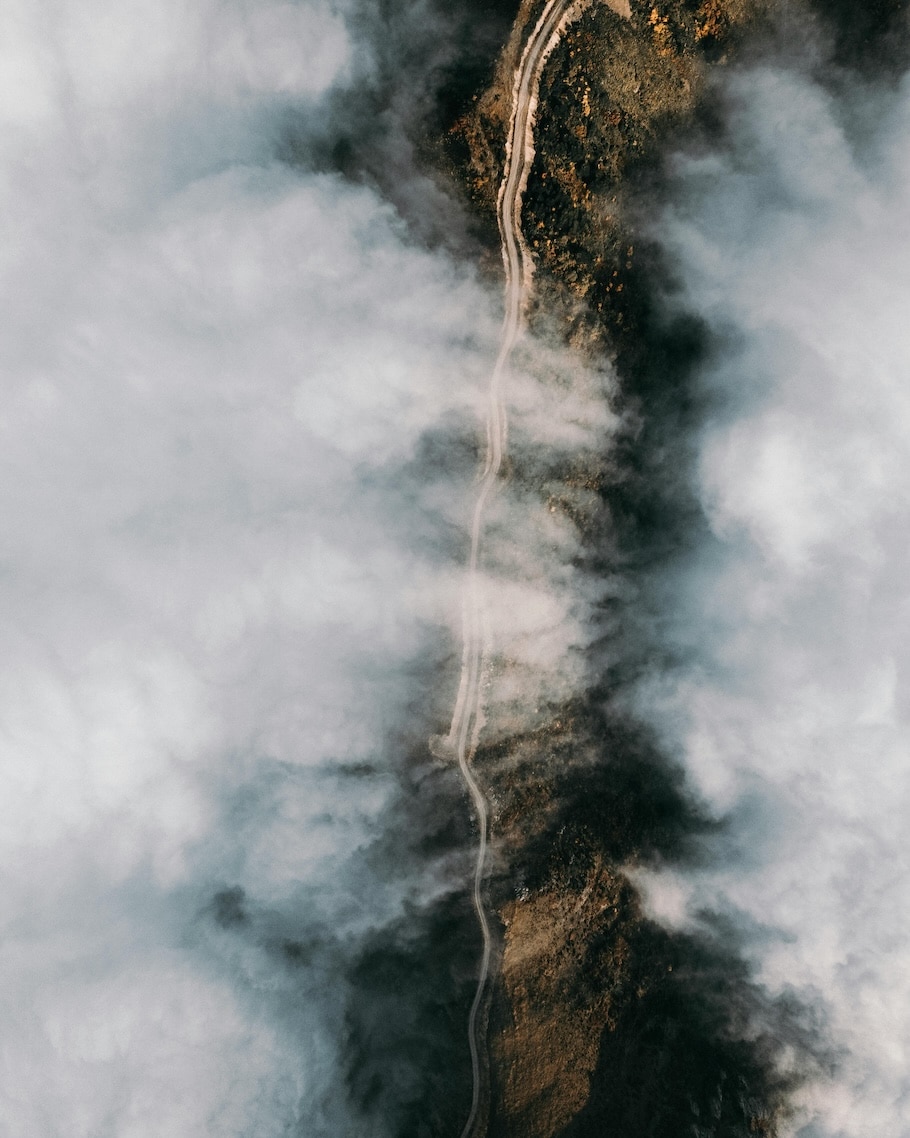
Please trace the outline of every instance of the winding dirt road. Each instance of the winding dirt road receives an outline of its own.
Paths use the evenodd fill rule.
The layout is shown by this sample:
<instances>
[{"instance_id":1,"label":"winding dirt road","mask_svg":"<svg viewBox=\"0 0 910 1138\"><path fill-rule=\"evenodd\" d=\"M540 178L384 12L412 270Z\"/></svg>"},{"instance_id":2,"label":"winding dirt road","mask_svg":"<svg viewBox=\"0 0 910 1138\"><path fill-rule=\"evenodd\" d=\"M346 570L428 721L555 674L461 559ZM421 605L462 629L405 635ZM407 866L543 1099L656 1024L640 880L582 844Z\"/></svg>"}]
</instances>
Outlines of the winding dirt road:
<instances>
[{"instance_id":1,"label":"winding dirt road","mask_svg":"<svg viewBox=\"0 0 910 1138\"><path fill-rule=\"evenodd\" d=\"M525 46L515 75L504 171L498 198L498 219L505 270L505 311L500 348L489 386L486 458L472 519L470 552L463 606L463 652L460 685L447 742L455 754L478 816L479 842L473 884L473 901L484 942L478 983L469 1018L468 1033L473 1079L472 1107L460 1138L471 1138L480 1119L482 1091L486 1080L482 1071L478 1021L490 973L493 940L482 894L488 841L488 804L470 766L482 727L483 615L479 560L485 506L493 490L501 468L506 440L506 419L500 393L513 351L522 333L534 265L521 228L522 199L535 154L533 132L541 74L547 59L567 25L589 7L592 0L548 0Z\"/></svg>"}]
</instances>

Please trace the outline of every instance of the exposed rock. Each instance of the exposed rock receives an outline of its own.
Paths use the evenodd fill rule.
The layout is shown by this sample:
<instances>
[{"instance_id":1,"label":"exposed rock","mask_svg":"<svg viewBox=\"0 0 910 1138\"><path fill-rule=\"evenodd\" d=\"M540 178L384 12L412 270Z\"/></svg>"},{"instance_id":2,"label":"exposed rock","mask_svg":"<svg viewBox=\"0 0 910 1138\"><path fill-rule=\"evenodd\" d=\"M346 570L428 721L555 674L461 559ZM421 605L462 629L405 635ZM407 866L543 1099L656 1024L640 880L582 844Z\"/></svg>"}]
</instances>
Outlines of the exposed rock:
<instances>
[{"instance_id":1,"label":"exposed rock","mask_svg":"<svg viewBox=\"0 0 910 1138\"><path fill-rule=\"evenodd\" d=\"M550 725L483 750L476 759L498 808L493 822L501 872L490 885L502 935L501 964L491 1018L491 1135L504 1138L774 1134L795 1077L779 1063L780 1038L794 1044L800 1034L792 1009L770 1006L749 980L732 944L671 936L644 919L624 868L643 857L673 857L706 823L688 801L675 768L638 727L610 708L623 676L606 674L575 708L553 708ZM692 519L680 476L688 460L672 430L688 412L687 382L698 336L659 326L649 309L647 272L640 272L629 198L663 145L697 113L711 68L725 66L746 34L765 20L772 0L667 0L659 5L633 0L626 16L607 4L596 4L569 28L545 69L535 134L536 158L523 206L524 231L537 261L535 327L553 329L589 360L613 359L619 371L623 406L636 434L634 460L618 439L617 452L588 469L562 470L562 492L546 487L550 508L565 509L587 540L591 567L632 573L653 558L677 555L678 534ZM492 216L501 171L512 75L528 27L540 12L540 0L525 0L493 81L451 131L468 149L461 173L476 207ZM645 525L662 510L669 519L661 536L645 536ZM730 1007L749 1009L739 1024L730 1023ZM763 1033L745 1022L751 1016L774 1026ZM524 477L514 462L509 476ZM634 413L648 399L647 415Z\"/></svg>"},{"instance_id":2,"label":"exposed rock","mask_svg":"<svg viewBox=\"0 0 910 1138\"><path fill-rule=\"evenodd\" d=\"M627 886L597 857L587 869L586 880L580 892L565 881L554 880L524 899L508 902L499 912L506 932L500 984L511 1011L511 1021L495 1041L496 1061L502 1073L502 1099L512 1127L530 1138L541 1138L558 1133L588 1101L590 1077L597 1064L600 1033L611 1021L612 991L621 982L629 946L622 934L621 910L627 906ZM595 933L601 934L606 925L612 929L607 982L591 991L589 984L590 952ZM578 1000L581 991L590 991L590 999Z\"/></svg>"}]
</instances>

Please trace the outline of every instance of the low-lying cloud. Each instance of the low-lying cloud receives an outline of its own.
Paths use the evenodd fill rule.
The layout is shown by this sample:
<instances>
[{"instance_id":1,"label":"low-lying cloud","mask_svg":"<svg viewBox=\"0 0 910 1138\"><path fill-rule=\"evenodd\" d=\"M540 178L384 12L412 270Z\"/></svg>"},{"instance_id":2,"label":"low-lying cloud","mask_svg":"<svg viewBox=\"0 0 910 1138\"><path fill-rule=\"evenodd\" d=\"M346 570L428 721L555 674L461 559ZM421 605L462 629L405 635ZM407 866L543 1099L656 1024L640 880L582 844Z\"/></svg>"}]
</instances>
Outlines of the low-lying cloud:
<instances>
[{"instance_id":1,"label":"low-lying cloud","mask_svg":"<svg viewBox=\"0 0 910 1138\"><path fill-rule=\"evenodd\" d=\"M409 1042L385 1071L372 1052L384 1094L352 1091L350 991L373 992L364 947L417 928L421 907L462 889L468 851L415 834L399 796L410 747L444 725L457 680L460 592L483 391L498 339L498 299L446 254L420 248L397 212L373 189L318 170L319 161L278 162L292 119L324 132L337 92L371 74L370 45L355 37L343 3L120 5L100 1L45 9L16 3L4 11L0 286L4 311L0 565L3 902L2 1118L16 1133L38 1135L387 1135L400 1123L391 1099L412 1102L420 1048ZM582 683L582 668L560 662L584 637L585 603L570 565L577 538L540 493L515 487L490 513L490 621L497 652L539 679L513 696L528 703ZM612 428L593 379L539 383L529 366L514 391L516 444L528 454L598 447ZM454 771L439 773L427 753L427 778L448 788L413 793L460 802ZM438 215L441 192L415 174L409 194L423 184Z\"/></svg>"},{"instance_id":2,"label":"low-lying cloud","mask_svg":"<svg viewBox=\"0 0 910 1138\"><path fill-rule=\"evenodd\" d=\"M667 643L683 663L640 686L638 704L683 761L693 785L714 814L726 817L739 855L700 873L663 874L650 879L651 907L670 923L688 923L704 908L736 913L758 978L775 993L791 991L822 1010L828 1024L826 1044L839 1057L832 1081L806 1087L792 1132L818 1136L903 1135L910 1126L908 944L910 854L905 821L910 798L908 672L907 540L910 476L905 315L910 299L908 245L910 86L834 96L806 68L766 64L732 75L720 94L727 124L726 144L677 159L674 208L662 218L660 237L672 251L684 282L683 303L703 316L724 347L702 378L709 411L698 434L696 489L712 531L675 581L675 611L666 616Z\"/></svg>"},{"instance_id":3,"label":"low-lying cloud","mask_svg":"<svg viewBox=\"0 0 910 1138\"><path fill-rule=\"evenodd\" d=\"M373 482L412 462L420 438L449 418L472 430L479 384L497 334L486 293L450 261L415 249L389 206L334 176L300 174L273 160L275 113L318 114L319 98L345 78L353 50L341 11L326 5L66 6L48 28L28 4L5 14L14 98L3 100L3 411L2 664L4 949L3 1118L18 1134L223 1134L356 1133L340 1072L344 952L329 949L399 915L405 899L434 889L419 873L382 879L355 862L395 792L391 738L415 692L410 671L431 627L446 627L459 602L453 565L441 572L440 533L455 526L453 494L436 486L449 471L413 472L394 496L368 492Z\"/></svg>"}]
</instances>

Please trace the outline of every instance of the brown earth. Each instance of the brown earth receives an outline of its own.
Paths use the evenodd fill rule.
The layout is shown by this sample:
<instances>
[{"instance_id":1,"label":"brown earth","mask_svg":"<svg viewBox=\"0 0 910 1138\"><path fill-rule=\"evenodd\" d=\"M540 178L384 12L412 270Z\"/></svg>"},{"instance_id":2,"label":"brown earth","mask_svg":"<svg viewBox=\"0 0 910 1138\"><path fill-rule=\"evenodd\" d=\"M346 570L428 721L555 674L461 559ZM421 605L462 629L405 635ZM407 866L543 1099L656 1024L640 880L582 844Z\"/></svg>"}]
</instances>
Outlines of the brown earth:
<instances>
[{"instance_id":1,"label":"brown earth","mask_svg":"<svg viewBox=\"0 0 910 1138\"><path fill-rule=\"evenodd\" d=\"M497 806L493 825L501 866L536 858L534 882L515 893L493 883L492 890L502 938L500 968L491 1017L491 1135L513 1138L553 1138L557 1135L683 1133L682 1121L661 1126L658 1107L628 1108L625 1124L593 1101L592 1088L615 1078L609 1062L642 1063L633 1083L655 1079L652 1068L676 1064L681 1083L695 1078L679 1050L686 1031L665 1007L687 999L672 971L680 946L643 920L636 895L621 869L637 859L639 839L620 814L597 824L578 823L566 838L552 775L555 760L571 765L581 748L569 709L560 709L549 728L477 756ZM524 230L537 261L535 326L560 327L564 339L588 358L615 358L639 334L635 317L636 234L627 209L633 178L696 113L712 68L723 68L773 8L773 0L667 0L659 5L632 0L628 19L606 4L596 4L569 29L545 69L536 132L537 155L524 202ZM451 131L452 155L459 155L459 172L477 210L493 219L510 104L512 76L528 27L538 15L542 0L523 0L513 33L499 61L494 80ZM760 1073L761 1060L706 1043L700 1054L714 1081L703 1093L714 1103L734 1068L741 1087L737 1107L709 1108L728 1123L713 1129L684 1129L687 1134L773 1134L782 1109L784 1079ZM566 472L565 506L581 530L606 524L603 494L579 513L572 483L598 490L610 481L603 469ZM640 1041L655 1025L663 1032L650 1055ZM697 1092L682 1088L698 1118ZM601 1089L598 1102L615 1101Z\"/></svg>"},{"instance_id":2,"label":"brown earth","mask_svg":"<svg viewBox=\"0 0 910 1138\"><path fill-rule=\"evenodd\" d=\"M622 933L623 881L596 856L588 867L582 891L555 880L524 898L507 902L498 912L505 931L501 978L503 996L510 1009L509 1022L494 1041L496 1063L501 1072L501 1109L514 1131L535 1138L558 1133L587 1102L591 1074L597 1066L600 1032L611 1027L612 993L609 985L592 992L589 1001L578 1001L573 995L585 986L581 979L588 966L592 927L616 929L610 944L611 965L616 974L623 971L629 947Z\"/></svg>"}]
</instances>

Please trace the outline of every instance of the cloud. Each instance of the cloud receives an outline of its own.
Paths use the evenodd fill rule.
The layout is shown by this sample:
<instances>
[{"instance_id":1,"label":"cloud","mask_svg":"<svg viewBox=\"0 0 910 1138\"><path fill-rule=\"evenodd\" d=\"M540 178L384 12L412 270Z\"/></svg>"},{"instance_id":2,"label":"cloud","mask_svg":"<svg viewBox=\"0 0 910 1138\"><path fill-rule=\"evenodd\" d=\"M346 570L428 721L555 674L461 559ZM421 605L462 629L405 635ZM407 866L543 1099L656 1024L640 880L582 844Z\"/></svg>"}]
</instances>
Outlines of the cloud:
<instances>
[{"instance_id":1,"label":"cloud","mask_svg":"<svg viewBox=\"0 0 910 1138\"><path fill-rule=\"evenodd\" d=\"M639 688L638 705L682 759L694 786L714 813L728 816L741 854L702 872L653 879L653 908L671 924L691 922L700 906L737 912L758 977L774 994L792 990L824 1008L841 1062L831 1085L811 1084L801 1095L800 1133L828 1136L905 1133L910 1122L906 1068L908 1001L908 781L907 541L910 468L907 422L905 313L910 295L906 255L910 182L905 145L910 93L905 79L897 96L858 87L851 97L836 96L798 69L768 65L738 72L724 86L728 142L713 154L677 158L674 207L662 218L664 238L686 282L682 304L701 313L729 347L701 377L709 411L698 431L695 487L711 530L675 586L676 608L666 623L680 666L653 676ZM854 133L853 123L871 121L876 128Z\"/></svg>"},{"instance_id":2,"label":"cloud","mask_svg":"<svg viewBox=\"0 0 910 1138\"><path fill-rule=\"evenodd\" d=\"M404 1017L422 1044L406 1039L384 1067L378 995L370 961L458 956L447 977L426 966L402 1000L456 1003L473 985L473 927L464 885L469 817L453 770L409 772L413 749L444 726L457 680L460 592L483 391L497 343L498 299L446 253L427 251L376 189L276 157L292 118L314 135L331 127L345 91L370 79L370 49L343 3L114 4L97 1L45 9L22 3L4 8L0 203L4 397L0 426L0 744L3 750L2 894L4 1013L0 1021L2 1115L18 1134L154 1135L392 1134L416 1101L425 1056L455 1050L467 1071L466 1038L429 1039L418 1011ZM584 682L581 666L562 657L585 643L589 588L571 566L579 537L547 504L546 462L600 448L614 426L601 401L605 378L580 373L543 347L513 378L514 450L537 480L503 489L490 516L486 556L492 633L499 658L516 661L527 684L490 701L562 696ZM384 1072L384 1098L352 1092L357 1014L364 1022L364 1070ZM424 187L436 217L446 199L411 167L409 195Z\"/></svg>"},{"instance_id":3,"label":"cloud","mask_svg":"<svg viewBox=\"0 0 910 1138\"><path fill-rule=\"evenodd\" d=\"M392 732L400 730L429 628L446 628L458 603L456 574L437 547L461 472L415 470L421 442L448 419L472 431L481 377L496 337L487 294L460 267L411 245L395 213L372 193L333 176L298 173L272 159L278 113L316 114L321 96L346 78L353 49L340 10L321 5L65 5L52 20L28 4L4 10L14 98L4 101L2 294L5 314L0 609L5 649L0 675L5 820L0 828L4 886L3 1116L17 1133L88 1135L346 1133L357 1131L343 1078L346 943L437 891L433 863L372 872L363 857L397 792ZM237 921L217 922L212 897L239 896ZM375 490L412 464L394 495Z\"/></svg>"}]
</instances>

